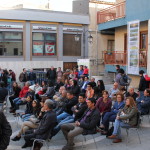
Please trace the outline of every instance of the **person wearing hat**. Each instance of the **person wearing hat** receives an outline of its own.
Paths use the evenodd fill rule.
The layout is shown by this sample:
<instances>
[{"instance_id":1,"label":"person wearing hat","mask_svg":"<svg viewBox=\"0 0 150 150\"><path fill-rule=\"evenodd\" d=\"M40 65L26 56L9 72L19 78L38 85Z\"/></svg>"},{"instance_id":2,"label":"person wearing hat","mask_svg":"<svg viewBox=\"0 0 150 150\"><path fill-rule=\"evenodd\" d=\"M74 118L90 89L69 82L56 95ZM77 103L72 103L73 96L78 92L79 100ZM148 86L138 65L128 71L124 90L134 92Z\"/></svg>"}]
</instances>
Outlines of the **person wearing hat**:
<instances>
[{"instance_id":1,"label":"person wearing hat","mask_svg":"<svg viewBox=\"0 0 150 150\"><path fill-rule=\"evenodd\" d=\"M96 127L99 121L100 116L99 112L96 108L95 106L96 102L97 101L93 98L89 98L86 102L87 102L88 109L87 110L81 118L74 123L64 124L61 126L62 133L63 131L64 136L67 141L67 144L61 149L64 150L73 150L73 145L74 145L73 141L75 136L77 136L81 134L85 135L89 134L93 134L96 133Z\"/></svg>"},{"instance_id":2,"label":"person wearing hat","mask_svg":"<svg viewBox=\"0 0 150 150\"><path fill-rule=\"evenodd\" d=\"M45 114L40 122L40 123L37 129L34 130L32 134L30 131L30 134L26 134L24 137L25 141L25 143L22 147L22 148L31 147L33 143L33 140L31 139L38 139L47 140L45 139L49 138L51 132L55 125L56 125L57 121L56 113L53 111L53 107L54 103L52 100L48 99L47 99L44 104L44 108ZM42 144L36 143L35 144L34 149L39 150L42 146Z\"/></svg>"}]
</instances>

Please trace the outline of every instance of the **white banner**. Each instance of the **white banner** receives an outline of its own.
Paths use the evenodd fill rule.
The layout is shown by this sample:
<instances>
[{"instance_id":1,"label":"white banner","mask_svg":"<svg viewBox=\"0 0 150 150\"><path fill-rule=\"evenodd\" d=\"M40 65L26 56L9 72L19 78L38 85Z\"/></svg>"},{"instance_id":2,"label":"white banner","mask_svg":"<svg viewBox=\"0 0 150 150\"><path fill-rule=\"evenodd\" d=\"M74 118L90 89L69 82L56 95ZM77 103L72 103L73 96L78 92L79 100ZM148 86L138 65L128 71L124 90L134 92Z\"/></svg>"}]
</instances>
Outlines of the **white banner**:
<instances>
[{"instance_id":1,"label":"white banner","mask_svg":"<svg viewBox=\"0 0 150 150\"><path fill-rule=\"evenodd\" d=\"M131 21L133 22L129 22L128 25L128 64L127 71L128 69L128 74L138 75L139 73L139 26L140 22L138 21Z\"/></svg>"}]
</instances>

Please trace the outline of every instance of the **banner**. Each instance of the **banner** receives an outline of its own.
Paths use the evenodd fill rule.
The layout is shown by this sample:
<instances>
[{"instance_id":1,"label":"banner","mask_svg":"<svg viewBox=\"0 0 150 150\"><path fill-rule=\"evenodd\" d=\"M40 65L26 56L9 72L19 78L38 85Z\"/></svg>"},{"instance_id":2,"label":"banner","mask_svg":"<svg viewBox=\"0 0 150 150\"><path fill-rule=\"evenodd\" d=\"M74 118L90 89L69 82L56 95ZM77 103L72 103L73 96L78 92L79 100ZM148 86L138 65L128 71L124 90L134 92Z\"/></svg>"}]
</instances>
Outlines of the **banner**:
<instances>
[{"instance_id":1,"label":"banner","mask_svg":"<svg viewBox=\"0 0 150 150\"><path fill-rule=\"evenodd\" d=\"M133 22L129 22L128 25L128 64L127 71L128 69L128 74L138 75L139 73L139 23L141 22L137 21L131 21Z\"/></svg>"},{"instance_id":2,"label":"banner","mask_svg":"<svg viewBox=\"0 0 150 150\"><path fill-rule=\"evenodd\" d=\"M53 42L48 42L50 43L45 43L45 55L55 55L55 43Z\"/></svg>"},{"instance_id":3,"label":"banner","mask_svg":"<svg viewBox=\"0 0 150 150\"><path fill-rule=\"evenodd\" d=\"M33 42L33 54L34 56L38 56L43 55L43 48L44 42Z\"/></svg>"}]
</instances>

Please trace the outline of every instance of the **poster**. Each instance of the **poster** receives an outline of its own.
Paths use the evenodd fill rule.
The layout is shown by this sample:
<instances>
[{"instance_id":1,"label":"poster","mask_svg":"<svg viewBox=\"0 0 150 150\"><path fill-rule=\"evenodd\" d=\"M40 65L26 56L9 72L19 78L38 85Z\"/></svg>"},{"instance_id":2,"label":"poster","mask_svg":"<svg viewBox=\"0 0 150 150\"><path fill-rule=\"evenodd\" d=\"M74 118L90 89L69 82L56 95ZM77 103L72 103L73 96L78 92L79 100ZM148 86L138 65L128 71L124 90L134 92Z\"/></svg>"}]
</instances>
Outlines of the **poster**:
<instances>
[{"instance_id":1,"label":"poster","mask_svg":"<svg viewBox=\"0 0 150 150\"><path fill-rule=\"evenodd\" d=\"M128 64L127 71L128 69L128 74L138 75L139 73L139 23L141 22L137 21L131 21L133 22L129 22L128 25Z\"/></svg>"},{"instance_id":2,"label":"poster","mask_svg":"<svg viewBox=\"0 0 150 150\"><path fill-rule=\"evenodd\" d=\"M55 43L53 42L48 42L50 43L45 43L45 55L55 55Z\"/></svg>"},{"instance_id":3,"label":"poster","mask_svg":"<svg viewBox=\"0 0 150 150\"><path fill-rule=\"evenodd\" d=\"M89 70L89 77L90 75L90 59L78 59L77 61L77 65L80 66L80 65L87 66L87 67Z\"/></svg>"},{"instance_id":4,"label":"poster","mask_svg":"<svg viewBox=\"0 0 150 150\"><path fill-rule=\"evenodd\" d=\"M33 54L34 56L38 56L43 55L43 48L44 42L33 42Z\"/></svg>"}]
</instances>

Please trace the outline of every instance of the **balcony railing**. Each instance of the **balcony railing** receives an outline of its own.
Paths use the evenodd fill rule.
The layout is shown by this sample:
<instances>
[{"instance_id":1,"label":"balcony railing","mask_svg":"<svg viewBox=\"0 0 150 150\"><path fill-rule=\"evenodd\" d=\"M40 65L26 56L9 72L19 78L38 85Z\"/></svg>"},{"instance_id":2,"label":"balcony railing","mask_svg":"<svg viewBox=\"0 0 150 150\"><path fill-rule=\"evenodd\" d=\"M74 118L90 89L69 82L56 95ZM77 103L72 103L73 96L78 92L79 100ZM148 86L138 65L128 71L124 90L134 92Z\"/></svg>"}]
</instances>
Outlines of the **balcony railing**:
<instances>
[{"instance_id":1,"label":"balcony railing","mask_svg":"<svg viewBox=\"0 0 150 150\"><path fill-rule=\"evenodd\" d=\"M111 53L104 52L104 62L105 64L120 65L127 65L127 58L128 54L120 51L116 51ZM143 51L143 50L139 52L139 66L142 67L147 67L147 51Z\"/></svg>"},{"instance_id":2,"label":"balcony railing","mask_svg":"<svg viewBox=\"0 0 150 150\"><path fill-rule=\"evenodd\" d=\"M120 3L102 10L97 13L97 23L100 24L105 22L114 20L116 19L125 17L125 2L121 2L123 3Z\"/></svg>"}]
</instances>

